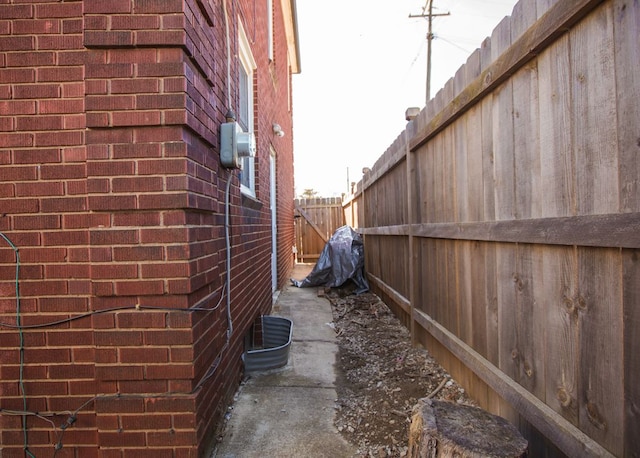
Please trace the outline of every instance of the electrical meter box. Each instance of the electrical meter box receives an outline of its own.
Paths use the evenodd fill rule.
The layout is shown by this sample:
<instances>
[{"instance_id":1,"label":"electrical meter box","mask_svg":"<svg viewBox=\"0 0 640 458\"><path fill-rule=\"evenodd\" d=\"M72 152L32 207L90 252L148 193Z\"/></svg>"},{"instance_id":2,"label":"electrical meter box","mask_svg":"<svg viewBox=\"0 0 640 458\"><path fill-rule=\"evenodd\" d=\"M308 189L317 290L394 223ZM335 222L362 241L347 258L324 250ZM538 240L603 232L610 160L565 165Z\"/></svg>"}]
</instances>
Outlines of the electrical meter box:
<instances>
[{"instance_id":1,"label":"electrical meter box","mask_svg":"<svg viewBox=\"0 0 640 458\"><path fill-rule=\"evenodd\" d=\"M241 158L246 157L254 157L256 150L255 137L252 132L244 132L241 127L237 122L227 122L220 125L220 160L222 165L227 168L240 168L241 162Z\"/></svg>"}]
</instances>

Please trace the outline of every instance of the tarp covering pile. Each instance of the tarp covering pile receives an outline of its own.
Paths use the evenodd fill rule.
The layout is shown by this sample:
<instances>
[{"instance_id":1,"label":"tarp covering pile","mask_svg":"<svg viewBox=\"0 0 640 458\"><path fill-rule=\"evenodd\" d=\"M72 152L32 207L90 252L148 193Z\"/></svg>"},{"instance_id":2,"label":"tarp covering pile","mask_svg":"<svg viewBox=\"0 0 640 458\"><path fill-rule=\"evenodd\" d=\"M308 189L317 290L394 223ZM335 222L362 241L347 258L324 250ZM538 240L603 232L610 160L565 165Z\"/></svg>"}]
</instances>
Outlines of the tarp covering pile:
<instances>
[{"instance_id":1,"label":"tarp covering pile","mask_svg":"<svg viewBox=\"0 0 640 458\"><path fill-rule=\"evenodd\" d=\"M308 276L303 280L291 280L296 287L311 287L316 286L339 287L351 279L356 285L356 293L360 294L369 290L369 285L364 272L364 248L362 236L346 225L337 229L325 245L315 266Z\"/></svg>"}]
</instances>

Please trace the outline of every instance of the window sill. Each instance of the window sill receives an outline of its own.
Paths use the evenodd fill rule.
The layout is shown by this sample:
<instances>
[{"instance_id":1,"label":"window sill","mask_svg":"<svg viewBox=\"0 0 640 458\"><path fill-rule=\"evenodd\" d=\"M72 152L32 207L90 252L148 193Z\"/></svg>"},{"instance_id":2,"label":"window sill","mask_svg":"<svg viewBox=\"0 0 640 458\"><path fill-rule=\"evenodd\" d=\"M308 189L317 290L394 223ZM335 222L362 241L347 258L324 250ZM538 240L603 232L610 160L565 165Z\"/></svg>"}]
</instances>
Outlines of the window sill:
<instances>
[{"instance_id":1,"label":"window sill","mask_svg":"<svg viewBox=\"0 0 640 458\"><path fill-rule=\"evenodd\" d=\"M241 203L243 207L249 208L255 210L259 210L261 209L263 205L261 201L250 195L243 193L241 193Z\"/></svg>"}]
</instances>

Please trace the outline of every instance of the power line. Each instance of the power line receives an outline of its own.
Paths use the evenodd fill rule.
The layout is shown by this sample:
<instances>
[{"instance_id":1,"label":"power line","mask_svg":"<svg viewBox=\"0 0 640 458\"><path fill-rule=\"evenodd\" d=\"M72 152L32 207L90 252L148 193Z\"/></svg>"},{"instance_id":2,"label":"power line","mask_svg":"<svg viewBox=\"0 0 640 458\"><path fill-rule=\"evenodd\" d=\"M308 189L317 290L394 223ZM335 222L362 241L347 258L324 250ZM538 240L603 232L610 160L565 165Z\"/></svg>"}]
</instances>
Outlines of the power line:
<instances>
[{"instance_id":1,"label":"power line","mask_svg":"<svg viewBox=\"0 0 640 458\"><path fill-rule=\"evenodd\" d=\"M472 52L465 48L464 48L456 43L445 38L441 36L437 36L439 39L449 44L462 51L468 55L470 55Z\"/></svg>"}]
</instances>

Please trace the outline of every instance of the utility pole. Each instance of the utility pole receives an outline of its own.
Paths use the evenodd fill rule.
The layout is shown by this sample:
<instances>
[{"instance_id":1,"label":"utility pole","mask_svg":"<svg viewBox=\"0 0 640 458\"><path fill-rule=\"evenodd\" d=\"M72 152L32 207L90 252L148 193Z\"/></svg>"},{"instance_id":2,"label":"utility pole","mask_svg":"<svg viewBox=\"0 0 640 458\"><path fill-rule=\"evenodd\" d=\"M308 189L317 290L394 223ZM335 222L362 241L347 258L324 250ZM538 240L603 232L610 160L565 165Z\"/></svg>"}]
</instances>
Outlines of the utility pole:
<instances>
[{"instance_id":1,"label":"utility pole","mask_svg":"<svg viewBox=\"0 0 640 458\"><path fill-rule=\"evenodd\" d=\"M416 15L409 15L409 18L427 18L428 22L427 45L427 64L426 87L426 93L425 104L429 102L430 98L431 63L431 43L434 37L432 30L432 22L434 17L445 16L451 15L449 12L445 13L435 14L433 12L433 0L426 0L426 4L422 9L422 14Z\"/></svg>"}]
</instances>

